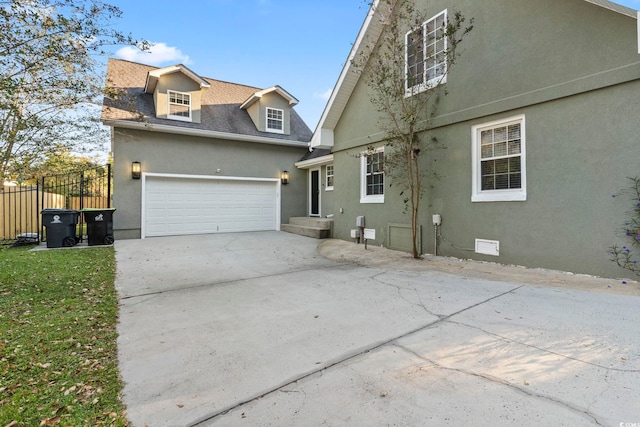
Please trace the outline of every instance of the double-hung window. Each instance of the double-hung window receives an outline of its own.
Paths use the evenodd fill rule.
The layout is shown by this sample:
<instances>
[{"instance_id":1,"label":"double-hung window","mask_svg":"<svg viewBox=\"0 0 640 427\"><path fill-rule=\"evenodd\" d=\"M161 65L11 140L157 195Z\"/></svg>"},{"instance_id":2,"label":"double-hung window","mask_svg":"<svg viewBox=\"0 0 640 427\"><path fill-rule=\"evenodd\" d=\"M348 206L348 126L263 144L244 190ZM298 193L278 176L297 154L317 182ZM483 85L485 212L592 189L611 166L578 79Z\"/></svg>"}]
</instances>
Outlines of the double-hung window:
<instances>
[{"instance_id":1,"label":"double-hung window","mask_svg":"<svg viewBox=\"0 0 640 427\"><path fill-rule=\"evenodd\" d=\"M185 93L173 91L168 91L168 118L177 120L188 121L192 121L191 96L189 93Z\"/></svg>"},{"instance_id":2,"label":"double-hung window","mask_svg":"<svg viewBox=\"0 0 640 427\"><path fill-rule=\"evenodd\" d=\"M371 152L363 153L361 157L361 203L384 203L384 146Z\"/></svg>"},{"instance_id":3,"label":"double-hung window","mask_svg":"<svg viewBox=\"0 0 640 427\"><path fill-rule=\"evenodd\" d=\"M473 158L472 173L473 177L472 188L472 201L476 202L495 201L526 201L525 120L524 115L472 127L472 148Z\"/></svg>"},{"instance_id":4,"label":"double-hung window","mask_svg":"<svg viewBox=\"0 0 640 427\"><path fill-rule=\"evenodd\" d=\"M446 54L448 43L446 34L447 20L447 11L444 10L415 29L407 33L405 37L406 56L405 75L405 88L406 96L410 96L446 82L447 67Z\"/></svg>"},{"instance_id":5,"label":"double-hung window","mask_svg":"<svg viewBox=\"0 0 640 427\"><path fill-rule=\"evenodd\" d=\"M330 191L334 189L334 166L332 165L327 165L326 168L326 180L325 191Z\"/></svg>"},{"instance_id":6,"label":"double-hung window","mask_svg":"<svg viewBox=\"0 0 640 427\"><path fill-rule=\"evenodd\" d=\"M280 109L270 108L266 108L267 118L267 124L266 128L268 132L280 133L284 133L284 111Z\"/></svg>"}]
</instances>

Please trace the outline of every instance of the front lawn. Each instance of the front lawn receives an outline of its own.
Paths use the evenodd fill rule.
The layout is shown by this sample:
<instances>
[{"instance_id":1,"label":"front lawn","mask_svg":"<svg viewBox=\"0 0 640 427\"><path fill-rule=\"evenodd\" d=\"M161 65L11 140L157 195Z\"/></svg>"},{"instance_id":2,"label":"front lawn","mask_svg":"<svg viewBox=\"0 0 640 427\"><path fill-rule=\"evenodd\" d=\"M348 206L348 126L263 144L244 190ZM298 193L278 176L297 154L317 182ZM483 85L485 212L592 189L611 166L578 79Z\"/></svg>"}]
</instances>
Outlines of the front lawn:
<instances>
[{"instance_id":1,"label":"front lawn","mask_svg":"<svg viewBox=\"0 0 640 427\"><path fill-rule=\"evenodd\" d=\"M114 288L115 270L115 253L111 246L40 251L31 251L27 248L0 248L0 427L15 426L93 426L97 425L128 426L120 398L122 385L117 368L116 328L118 308L117 295Z\"/></svg>"}]
</instances>

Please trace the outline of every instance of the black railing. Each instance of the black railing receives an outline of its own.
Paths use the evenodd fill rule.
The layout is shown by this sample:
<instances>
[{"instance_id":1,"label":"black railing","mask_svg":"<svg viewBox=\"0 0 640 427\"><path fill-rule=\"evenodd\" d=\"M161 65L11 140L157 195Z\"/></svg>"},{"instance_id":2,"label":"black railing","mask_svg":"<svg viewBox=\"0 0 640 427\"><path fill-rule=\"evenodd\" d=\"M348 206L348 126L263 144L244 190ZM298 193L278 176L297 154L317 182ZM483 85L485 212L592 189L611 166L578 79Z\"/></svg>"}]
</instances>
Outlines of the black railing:
<instances>
[{"instance_id":1,"label":"black railing","mask_svg":"<svg viewBox=\"0 0 640 427\"><path fill-rule=\"evenodd\" d=\"M37 185L31 186L11 186L5 185L0 193L0 240L4 243L35 243L46 240L46 233L41 220L41 211L48 208L81 210L85 208L111 208L112 183L111 164L79 171L70 174L45 176L37 179ZM80 216L76 234L81 242L86 234L82 216Z\"/></svg>"}]
</instances>

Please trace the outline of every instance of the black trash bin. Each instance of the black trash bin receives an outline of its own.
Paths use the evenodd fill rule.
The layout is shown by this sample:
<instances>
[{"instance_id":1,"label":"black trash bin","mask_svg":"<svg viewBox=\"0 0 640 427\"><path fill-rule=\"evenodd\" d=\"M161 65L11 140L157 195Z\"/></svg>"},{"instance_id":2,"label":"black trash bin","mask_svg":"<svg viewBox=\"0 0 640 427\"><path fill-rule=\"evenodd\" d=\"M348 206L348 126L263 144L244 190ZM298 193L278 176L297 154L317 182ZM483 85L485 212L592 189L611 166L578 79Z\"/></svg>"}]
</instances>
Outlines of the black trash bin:
<instances>
[{"instance_id":1,"label":"black trash bin","mask_svg":"<svg viewBox=\"0 0 640 427\"><path fill-rule=\"evenodd\" d=\"M113 214L115 208L92 209L88 208L82 210L82 211L87 228L88 246L99 245L109 245L114 243L113 230Z\"/></svg>"},{"instance_id":2,"label":"black trash bin","mask_svg":"<svg viewBox=\"0 0 640 427\"><path fill-rule=\"evenodd\" d=\"M45 209L41 211L43 224L46 229L46 238L47 248L71 247L76 245L78 241L76 234L77 225L80 212L76 210L64 209Z\"/></svg>"}]
</instances>

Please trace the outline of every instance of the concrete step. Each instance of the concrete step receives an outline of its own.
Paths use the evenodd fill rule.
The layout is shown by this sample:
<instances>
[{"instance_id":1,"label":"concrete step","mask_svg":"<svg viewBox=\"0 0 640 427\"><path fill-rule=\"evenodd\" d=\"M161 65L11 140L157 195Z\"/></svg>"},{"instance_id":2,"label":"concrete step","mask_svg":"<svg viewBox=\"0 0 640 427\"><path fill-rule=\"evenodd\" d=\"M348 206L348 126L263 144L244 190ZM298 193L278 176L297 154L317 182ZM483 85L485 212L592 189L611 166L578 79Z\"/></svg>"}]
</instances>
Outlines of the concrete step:
<instances>
[{"instance_id":1,"label":"concrete step","mask_svg":"<svg viewBox=\"0 0 640 427\"><path fill-rule=\"evenodd\" d=\"M325 239L330 237L331 232L331 228L315 227L307 226L303 225L289 224L281 224L281 231L287 232L304 236L320 239Z\"/></svg>"},{"instance_id":2,"label":"concrete step","mask_svg":"<svg viewBox=\"0 0 640 427\"><path fill-rule=\"evenodd\" d=\"M333 220L331 219L316 217L289 217L289 224L294 225L319 228L331 229Z\"/></svg>"}]
</instances>

